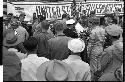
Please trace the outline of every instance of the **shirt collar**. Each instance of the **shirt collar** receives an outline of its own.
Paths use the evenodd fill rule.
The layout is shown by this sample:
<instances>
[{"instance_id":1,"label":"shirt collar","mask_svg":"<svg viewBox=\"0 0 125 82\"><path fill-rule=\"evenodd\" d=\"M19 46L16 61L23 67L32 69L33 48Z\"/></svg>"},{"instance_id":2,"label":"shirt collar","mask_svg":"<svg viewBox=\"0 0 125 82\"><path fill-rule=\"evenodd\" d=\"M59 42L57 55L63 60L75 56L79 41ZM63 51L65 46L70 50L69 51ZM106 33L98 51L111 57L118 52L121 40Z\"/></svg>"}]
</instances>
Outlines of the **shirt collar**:
<instances>
[{"instance_id":1,"label":"shirt collar","mask_svg":"<svg viewBox=\"0 0 125 82\"><path fill-rule=\"evenodd\" d=\"M75 60L81 60L81 57L77 55L69 55L68 59Z\"/></svg>"},{"instance_id":2,"label":"shirt collar","mask_svg":"<svg viewBox=\"0 0 125 82\"><path fill-rule=\"evenodd\" d=\"M8 51L11 51L18 52L18 50L14 48L9 48Z\"/></svg>"},{"instance_id":3,"label":"shirt collar","mask_svg":"<svg viewBox=\"0 0 125 82\"><path fill-rule=\"evenodd\" d=\"M37 54L30 54L29 53L28 58L33 58L38 57Z\"/></svg>"},{"instance_id":4,"label":"shirt collar","mask_svg":"<svg viewBox=\"0 0 125 82\"><path fill-rule=\"evenodd\" d=\"M123 42L121 40L117 40L112 43L114 44L118 44L116 43Z\"/></svg>"}]
</instances>

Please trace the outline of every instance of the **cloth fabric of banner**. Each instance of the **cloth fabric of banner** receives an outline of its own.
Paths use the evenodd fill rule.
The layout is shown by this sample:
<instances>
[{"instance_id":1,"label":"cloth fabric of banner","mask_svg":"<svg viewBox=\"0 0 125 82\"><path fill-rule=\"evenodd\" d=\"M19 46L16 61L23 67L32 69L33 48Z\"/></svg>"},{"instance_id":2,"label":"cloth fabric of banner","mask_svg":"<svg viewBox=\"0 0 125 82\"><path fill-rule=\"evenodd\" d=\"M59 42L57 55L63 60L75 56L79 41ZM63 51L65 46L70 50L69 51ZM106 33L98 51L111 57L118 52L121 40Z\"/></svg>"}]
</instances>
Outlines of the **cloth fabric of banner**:
<instances>
[{"instance_id":1,"label":"cloth fabric of banner","mask_svg":"<svg viewBox=\"0 0 125 82\"><path fill-rule=\"evenodd\" d=\"M75 2L76 1L74 0L74 2L63 2L58 3L54 2L50 3L36 2L17 2L7 3L7 13L14 13L14 15L17 14L19 15L21 12L25 12L26 14L26 19L24 20L29 21L30 21L31 17L32 19L33 13L36 13L37 15L41 15L43 14L42 10L44 10L46 13L46 18L47 20L51 20L52 16L53 16L53 12L56 10L57 19L61 19L62 18L62 14L65 13L62 11L66 11L68 15L69 13L70 17L72 12L73 13L76 14L74 13L78 10L76 9L81 9L79 13L82 13L83 11L87 12L84 14L89 14L91 10L92 11L94 10L96 11L96 15L99 16L103 16L107 10L108 11L115 12L115 11L118 7L120 10L119 9L119 14L122 15L124 14L124 2L120 1L87 1L86 3L84 2L80 5L78 4L82 2Z\"/></svg>"}]
</instances>

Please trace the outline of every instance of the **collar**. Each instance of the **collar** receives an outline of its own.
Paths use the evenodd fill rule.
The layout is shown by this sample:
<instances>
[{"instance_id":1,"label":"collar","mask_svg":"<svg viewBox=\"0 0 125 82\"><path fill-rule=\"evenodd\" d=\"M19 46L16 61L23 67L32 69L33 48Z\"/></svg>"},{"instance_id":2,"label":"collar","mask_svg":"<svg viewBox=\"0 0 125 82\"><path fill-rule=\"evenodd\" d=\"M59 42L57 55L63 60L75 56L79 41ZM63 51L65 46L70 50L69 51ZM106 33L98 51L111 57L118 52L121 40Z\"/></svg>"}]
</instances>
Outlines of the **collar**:
<instances>
[{"instance_id":1,"label":"collar","mask_svg":"<svg viewBox=\"0 0 125 82\"><path fill-rule=\"evenodd\" d=\"M18 52L18 50L14 48L9 48L8 51Z\"/></svg>"},{"instance_id":2,"label":"collar","mask_svg":"<svg viewBox=\"0 0 125 82\"><path fill-rule=\"evenodd\" d=\"M123 41L119 40L117 40L115 41L111 44L116 44Z\"/></svg>"},{"instance_id":3,"label":"collar","mask_svg":"<svg viewBox=\"0 0 125 82\"><path fill-rule=\"evenodd\" d=\"M31 58L39 57L36 55L38 54L30 54L26 57Z\"/></svg>"},{"instance_id":4,"label":"collar","mask_svg":"<svg viewBox=\"0 0 125 82\"><path fill-rule=\"evenodd\" d=\"M81 57L77 55L69 55L68 59L75 60L81 60Z\"/></svg>"},{"instance_id":5,"label":"collar","mask_svg":"<svg viewBox=\"0 0 125 82\"><path fill-rule=\"evenodd\" d=\"M48 32L40 32L43 33L48 34Z\"/></svg>"}]
</instances>

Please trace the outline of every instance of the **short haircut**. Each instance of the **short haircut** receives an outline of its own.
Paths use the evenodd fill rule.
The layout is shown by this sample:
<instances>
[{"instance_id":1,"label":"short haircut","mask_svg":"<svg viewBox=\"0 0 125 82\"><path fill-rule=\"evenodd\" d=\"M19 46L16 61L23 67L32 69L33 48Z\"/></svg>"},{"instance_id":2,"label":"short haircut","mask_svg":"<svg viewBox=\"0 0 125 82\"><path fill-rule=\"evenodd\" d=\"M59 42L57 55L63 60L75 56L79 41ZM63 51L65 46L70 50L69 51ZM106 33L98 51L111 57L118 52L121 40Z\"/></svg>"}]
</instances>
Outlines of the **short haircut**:
<instances>
[{"instance_id":1,"label":"short haircut","mask_svg":"<svg viewBox=\"0 0 125 82\"><path fill-rule=\"evenodd\" d=\"M45 20L41 22L41 25L43 29L48 30L49 28L50 23L47 21Z\"/></svg>"},{"instance_id":2,"label":"short haircut","mask_svg":"<svg viewBox=\"0 0 125 82\"><path fill-rule=\"evenodd\" d=\"M67 18L67 16L68 15L64 14L62 15L62 19Z\"/></svg>"},{"instance_id":3,"label":"short haircut","mask_svg":"<svg viewBox=\"0 0 125 82\"><path fill-rule=\"evenodd\" d=\"M63 31L64 29L64 24L63 23L58 21L58 22L55 23L53 27L54 27L55 31Z\"/></svg>"},{"instance_id":4,"label":"short haircut","mask_svg":"<svg viewBox=\"0 0 125 82\"><path fill-rule=\"evenodd\" d=\"M34 51L37 47L38 43L36 38L34 37L30 37L26 40L25 40L23 44L26 50L30 52Z\"/></svg>"}]
</instances>

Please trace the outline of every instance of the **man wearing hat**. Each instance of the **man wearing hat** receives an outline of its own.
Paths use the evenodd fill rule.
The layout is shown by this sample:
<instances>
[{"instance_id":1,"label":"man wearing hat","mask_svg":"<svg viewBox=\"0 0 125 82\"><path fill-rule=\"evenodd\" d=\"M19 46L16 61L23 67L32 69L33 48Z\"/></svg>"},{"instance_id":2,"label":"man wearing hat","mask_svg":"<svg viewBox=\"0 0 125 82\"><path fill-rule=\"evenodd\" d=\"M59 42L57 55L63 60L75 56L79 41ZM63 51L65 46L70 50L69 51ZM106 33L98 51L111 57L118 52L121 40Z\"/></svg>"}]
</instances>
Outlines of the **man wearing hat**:
<instances>
[{"instance_id":1,"label":"man wearing hat","mask_svg":"<svg viewBox=\"0 0 125 82\"><path fill-rule=\"evenodd\" d=\"M102 72L102 75L99 79L99 81L108 81L106 80L111 81L116 81L116 80L109 76L110 75L114 76L114 73L117 68L120 68L123 62L123 43L120 39L120 37L123 32L123 31L120 26L113 24L114 25L110 25L105 28L106 31L108 35L110 40L111 40L112 44L112 45L105 49L101 56L100 61L101 67L100 71ZM109 79L106 78L110 77Z\"/></svg>"},{"instance_id":2,"label":"man wearing hat","mask_svg":"<svg viewBox=\"0 0 125 82\"><path fill-rule=\"evenodd\" d=\"M36 75L38 81L77 81L75 77L75 75L71 67L67 64L59 60L53 60L45 62L38 67Z\"/></svg>"},{"instance_id":3,"label":"man wearing hat","mask_svg":"<svg viewBox=\"0 0 125 82\"><path fill-rule=\"evenodd\" d=\"M66 20L67 27L68 28L64 30L63 33L68 37L74 38L78 38L77 31L76 33L75 26L75 20L71 19L67 21Z\"/></svg>"},{"instance_id":4,"label":"man wearing hat","mask_svg":"<svg viewBox=\"0 0 125 82\"><path fill-rule=\"evenodd\" d=\"M20 60L25 58L27 55L20 52L19 53L19 48L18 50L19 46L18 45L22 42L21 37L17 35L18 34L14 31L9 33L8 33L4 39L3 42L3 46L4 46L9 50L7 51L13 52L18 56Z\"/></svg>"},{"instance_id":5,"label":"man wearing hat","mask_svg":"<svg viewBox=\"0 0 125 82\"><path fill-rule=\"evenodd\" d=\"M49 55L50 59L56 59L61 60L66 59L69 55L70 52L67 45L68 41L69 40L72 38L65 36L65 34L63 32L64 28L63 27L64 25L65 24L59 21L53 24L55 25L53 26L55 30L56 33L56 37L54 38L52 38L48 40L49 44Z\"/></svg>"},{"instance_id":6,"label":"man wearing hat","mask_svg":"<svg viewBox=\"0 0 125 82\"><path fill-rule=\"evenodd\" d=\"M21 60L22 65L21 70L21 76L23 81L37 81L36 74L37 68L43 63L50 60L46 59L48 58L42 57L38 57L37 55L38 43L36 38L34 37L29 37L23 44L25 49L27 50L27 54L28 54L27 58Z\"/></svg>"},{"instance_id":7,"label":"man wearing hat","mask_svg":"<svg viewBox=\"0 0 125 82\"><path fill-rule=\"evenodd\" d=\"M71 53L67 59L63 60L63 62L67 63L73 70L74 71L76 78L75 76L76 80L77 81L91 81L91 77L90 68L89 64L83 61L82 60L80 56L80 53L84 50L85 46L85 45L84 41L79 38L77 39L73 39L68 41L68 48L70 49ZM81 54L84 55L86 54Z\"/></svg>"}]
</instances>

